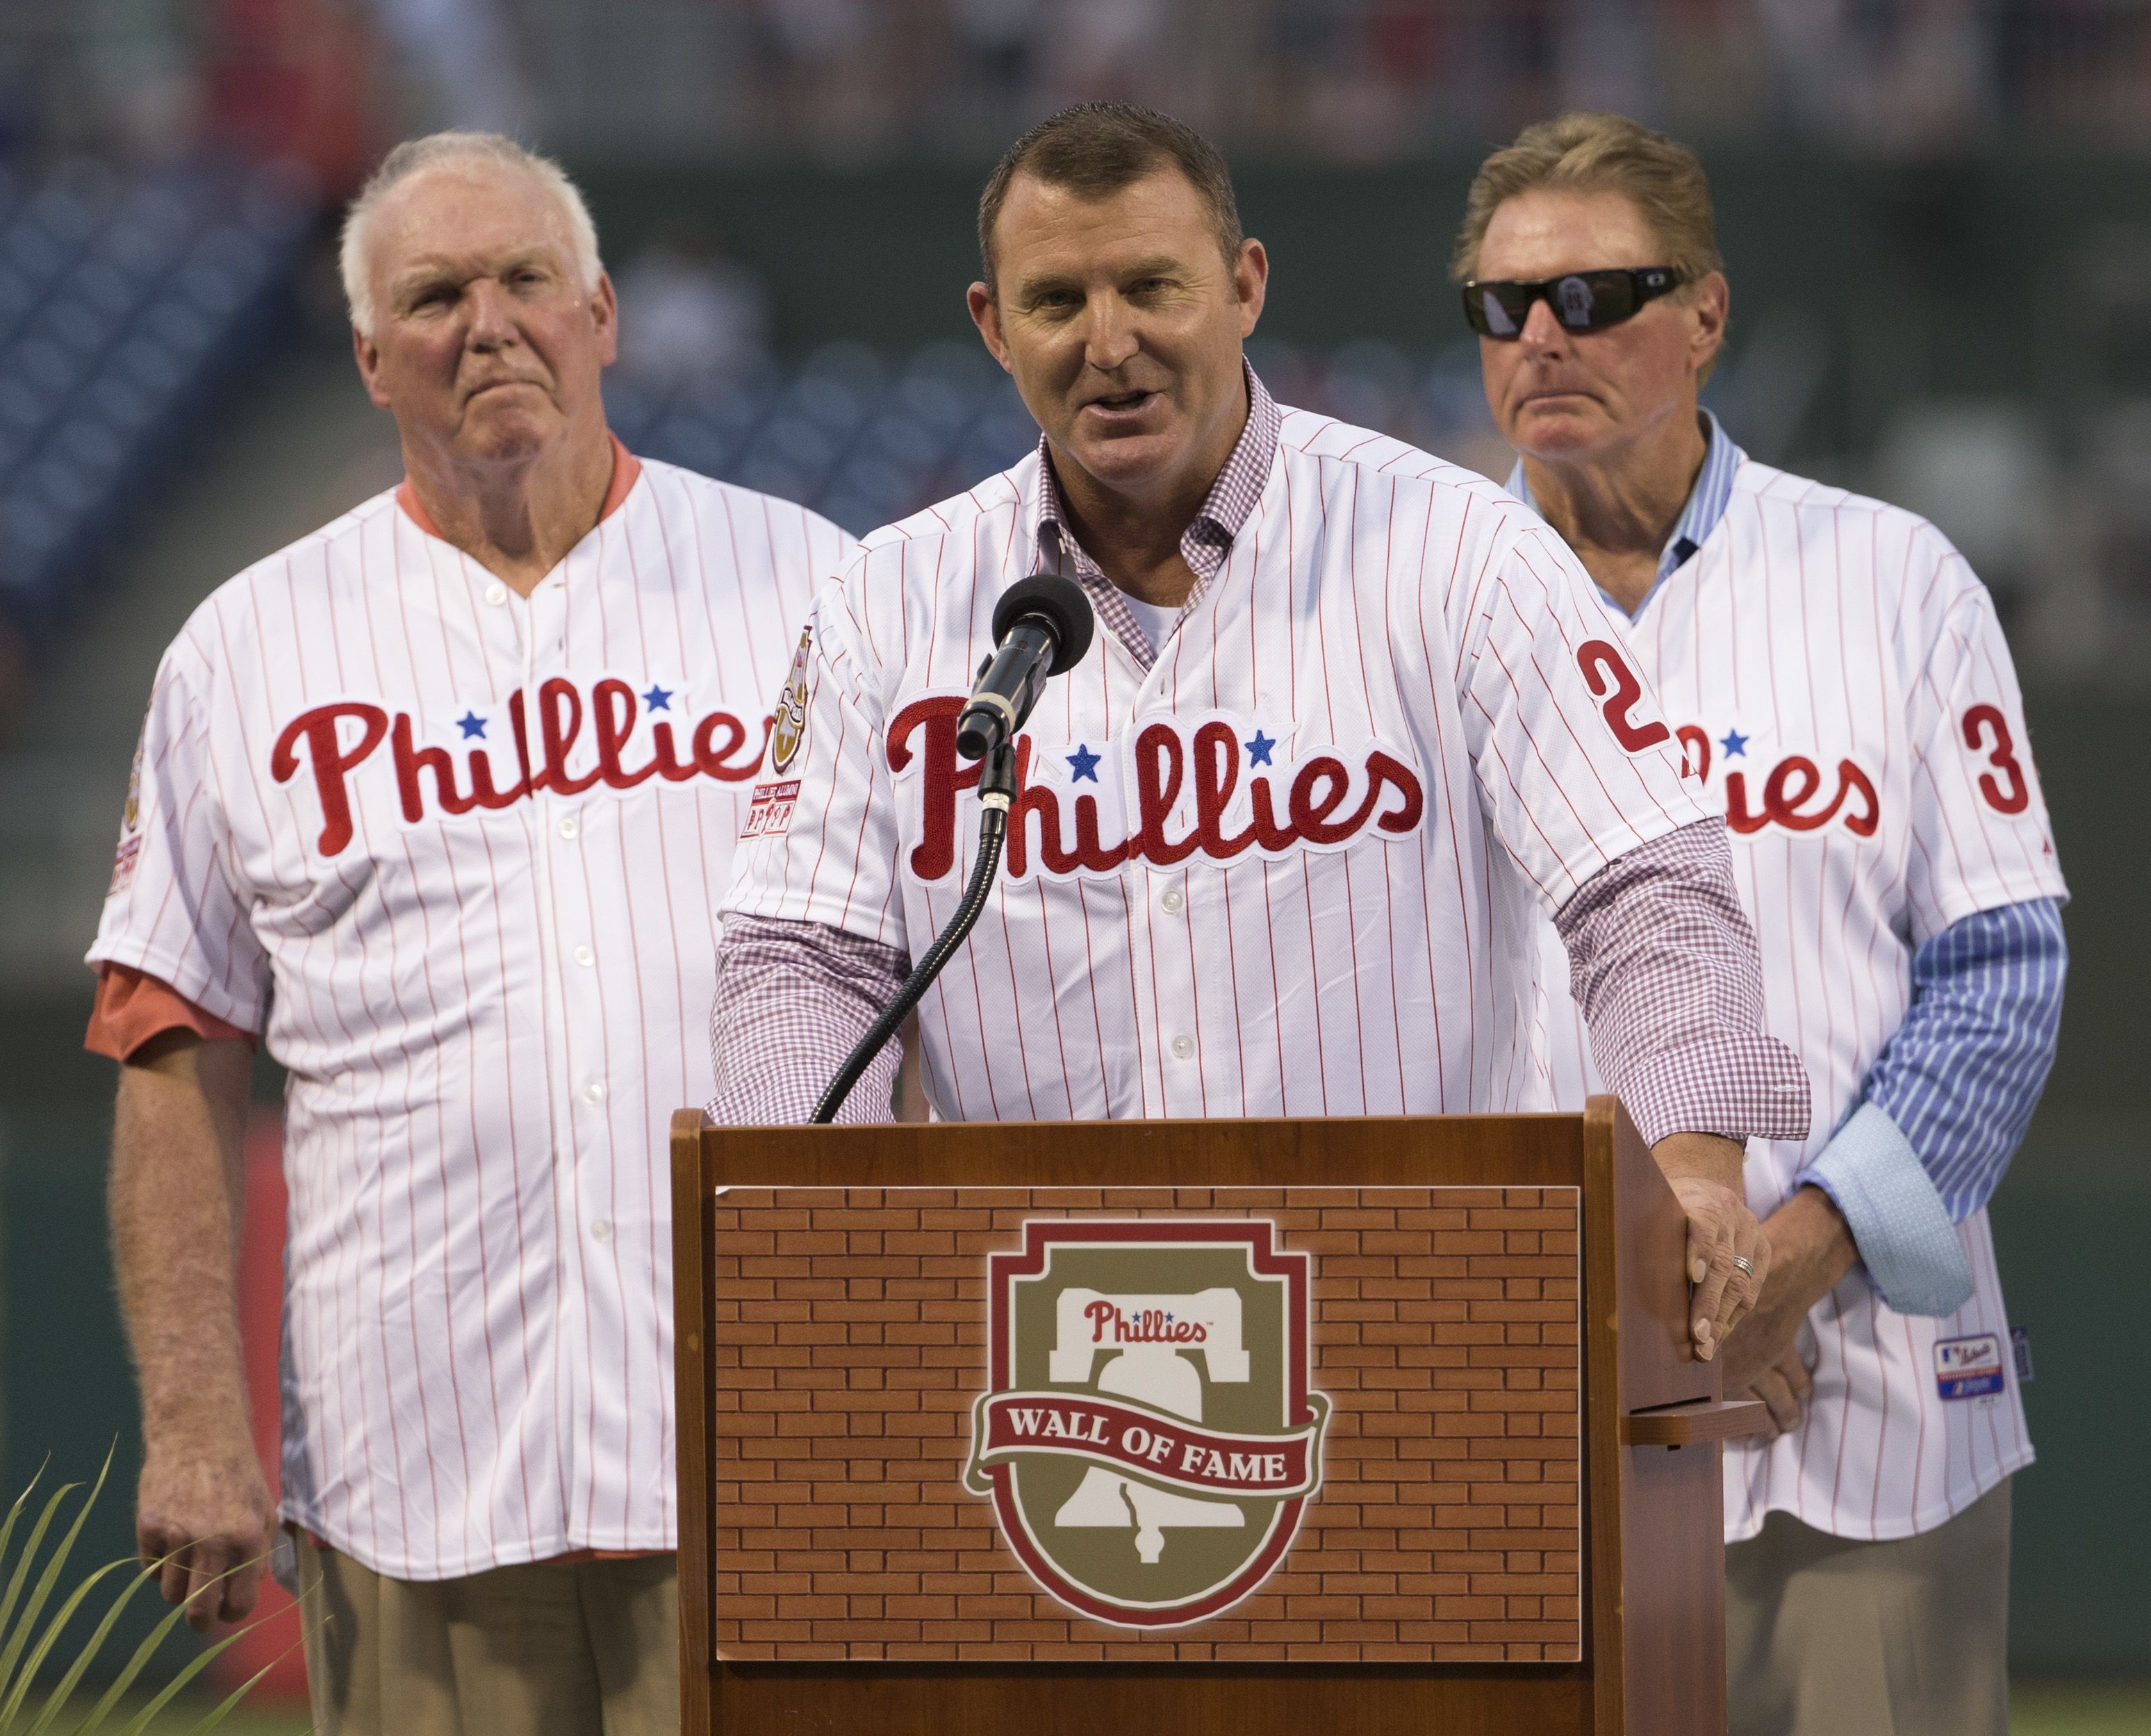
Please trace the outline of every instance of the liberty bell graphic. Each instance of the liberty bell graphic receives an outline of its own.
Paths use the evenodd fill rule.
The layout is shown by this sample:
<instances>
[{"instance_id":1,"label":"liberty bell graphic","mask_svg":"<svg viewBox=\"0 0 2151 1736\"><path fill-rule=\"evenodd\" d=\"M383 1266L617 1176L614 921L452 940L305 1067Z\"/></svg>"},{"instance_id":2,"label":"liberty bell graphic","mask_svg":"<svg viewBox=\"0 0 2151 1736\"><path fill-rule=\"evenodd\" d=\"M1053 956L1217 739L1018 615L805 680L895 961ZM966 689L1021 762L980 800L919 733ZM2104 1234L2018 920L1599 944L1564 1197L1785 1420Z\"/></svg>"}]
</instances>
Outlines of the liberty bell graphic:
<instances>
[{"instance_id":1,"label":"liberty bell graphic","mask_svg":"<svg viewBox=\"0 0 2151 1736\"><path fill-rule=\"evenodd\" d=\"M1056 1299L1055 1340L1050 1358L1050 1377L1055 1384L1089 1383L1100 1354L1109 1358L1096 1381L1098 1392L1134 1399L1198 1424L1202 1421L1202 1379L1186 1352L1202 1354L1212 1383L1244 1383L1249 1379L1249 1358L1242 1344L1242 1298L1235 1289L1220 1287L1185 1295L1115 1294L1076 1287L1062 1291ZM1246 1522L1238 1504L1165 1491L1094 1465L1054 1517L1058 1527L1133 1528L1140 1561L1155 1566L1162 1556L1168 1527L1240 1528Z\"/></svg>"}]
</instances>

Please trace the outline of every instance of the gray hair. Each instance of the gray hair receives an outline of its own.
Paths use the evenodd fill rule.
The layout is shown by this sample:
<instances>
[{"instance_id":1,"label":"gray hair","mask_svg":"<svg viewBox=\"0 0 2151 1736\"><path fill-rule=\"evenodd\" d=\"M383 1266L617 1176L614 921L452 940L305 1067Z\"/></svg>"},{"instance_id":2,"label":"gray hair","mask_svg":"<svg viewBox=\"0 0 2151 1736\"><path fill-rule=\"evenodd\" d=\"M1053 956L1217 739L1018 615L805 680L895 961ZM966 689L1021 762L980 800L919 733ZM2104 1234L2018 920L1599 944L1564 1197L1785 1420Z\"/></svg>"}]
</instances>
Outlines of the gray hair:
<instances>
[{"instance_id":1,"label":"gray hair","mask_svg":"<svg viewBox=\"0 0 2151 1736\"><path fill-rule=\"evenodd\" d=\"M375 210L394 187L421 172L457 160L487 161L518 168L533 175L558 200L566 222L574 261L587 290L595 291L602 271L595 225L582 195L559 164L498 133L450 129L405 142L393 148L351 203L342 225L339 261L342 281L352 325L368 338L373 335L377 315L366 259L366 230Z\"/></svg>"}]
</instances>

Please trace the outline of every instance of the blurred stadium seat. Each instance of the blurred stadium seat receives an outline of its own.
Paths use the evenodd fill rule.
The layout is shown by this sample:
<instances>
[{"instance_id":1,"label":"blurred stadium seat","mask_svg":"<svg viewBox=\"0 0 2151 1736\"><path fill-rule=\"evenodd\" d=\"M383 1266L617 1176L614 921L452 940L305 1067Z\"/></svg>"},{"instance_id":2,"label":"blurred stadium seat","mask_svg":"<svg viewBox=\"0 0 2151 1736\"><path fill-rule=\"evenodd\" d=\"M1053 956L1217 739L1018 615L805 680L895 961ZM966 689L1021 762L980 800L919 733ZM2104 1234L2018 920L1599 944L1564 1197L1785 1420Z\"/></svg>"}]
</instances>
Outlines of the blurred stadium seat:
<instances>
[{"instance_id":1,"label":"blurred stadium seat","mask_svg":"<svg viewBox=\"0 0 2151 1736\"><path fill-rule=\"evenodd\" d=\"M273 313L288 286L315 209L272 174L195 167L129 176L89 163L64 163L27 182L0 168L0 608L34 645L64 621L104 550L165 458L182 446L222 380L277 340Z\"/></svg>"}]
</instances>

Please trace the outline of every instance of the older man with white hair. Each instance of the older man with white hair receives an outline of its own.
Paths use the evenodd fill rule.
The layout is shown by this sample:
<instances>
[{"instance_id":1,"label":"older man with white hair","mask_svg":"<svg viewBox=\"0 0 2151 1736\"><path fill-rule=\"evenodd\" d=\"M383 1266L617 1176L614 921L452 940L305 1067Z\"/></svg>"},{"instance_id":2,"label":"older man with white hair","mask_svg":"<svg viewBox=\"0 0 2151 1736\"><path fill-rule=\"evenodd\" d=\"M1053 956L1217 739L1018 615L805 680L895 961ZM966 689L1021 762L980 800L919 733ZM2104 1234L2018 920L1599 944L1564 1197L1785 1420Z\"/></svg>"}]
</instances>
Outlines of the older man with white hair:
<instances>
[{"instance_id":1,"label":"older man with white hair","mask_svg":"<svg viewBox=\"0 0 2151 1736\"><path fill-rule=\"evenodd\" d=\"M675 1733L679 1724L666 1117L711 1091L701 1021L714 991L714 908L770 726L771 701L812 591L849 553L845 536L803 509L631 456L606 429L599 381L615 350L616 305L583 200L557 166L493 135L448 133L399 146L352 205L342 256L360 376L399 431L407 479L235 578L202 604L166 654L153 691L93 964L101 977L89 1046L120 1061L110 1201L120 1297L143 1394L139 1546L199 1626L247 1614L279 1525L251 1445L232 1281L251 1050L259 1040L288 1069L281 1521L314 1602L306 1645L317 1728L327 1733Z\"/></svg>"}]
</instances>

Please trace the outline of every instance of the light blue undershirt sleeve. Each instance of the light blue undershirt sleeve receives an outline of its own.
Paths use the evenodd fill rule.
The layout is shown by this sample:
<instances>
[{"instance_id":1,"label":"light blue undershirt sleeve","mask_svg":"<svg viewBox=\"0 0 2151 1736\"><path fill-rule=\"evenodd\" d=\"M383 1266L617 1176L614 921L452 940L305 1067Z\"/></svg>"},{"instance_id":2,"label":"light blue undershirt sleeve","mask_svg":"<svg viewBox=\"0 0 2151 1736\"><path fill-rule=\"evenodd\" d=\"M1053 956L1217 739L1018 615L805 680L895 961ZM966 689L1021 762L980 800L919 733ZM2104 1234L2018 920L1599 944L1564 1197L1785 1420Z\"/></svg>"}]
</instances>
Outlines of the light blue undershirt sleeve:
<instances>
[{"instance_id":1,"label":"light blue undershirt sleeve","mask_svg":"<svg viewBox=\"0 0 2151 1736\"><path fill-rule=\"evenodd\" d=\"M2042 898L1973 914L1921 944L1912 960L1913 1004L1870 1073L1859 1106L1794 1182L1822 1187L1843 1212L1870 1277L1891 1308L1906 1314L1948 1315L1971 1296L1974 1278L1955 1225L1984 1205L2001 1181L2028 1124L2054 1055L2067 966L2066 945L2056 901Z\"/></svg>"}]
</instances>

